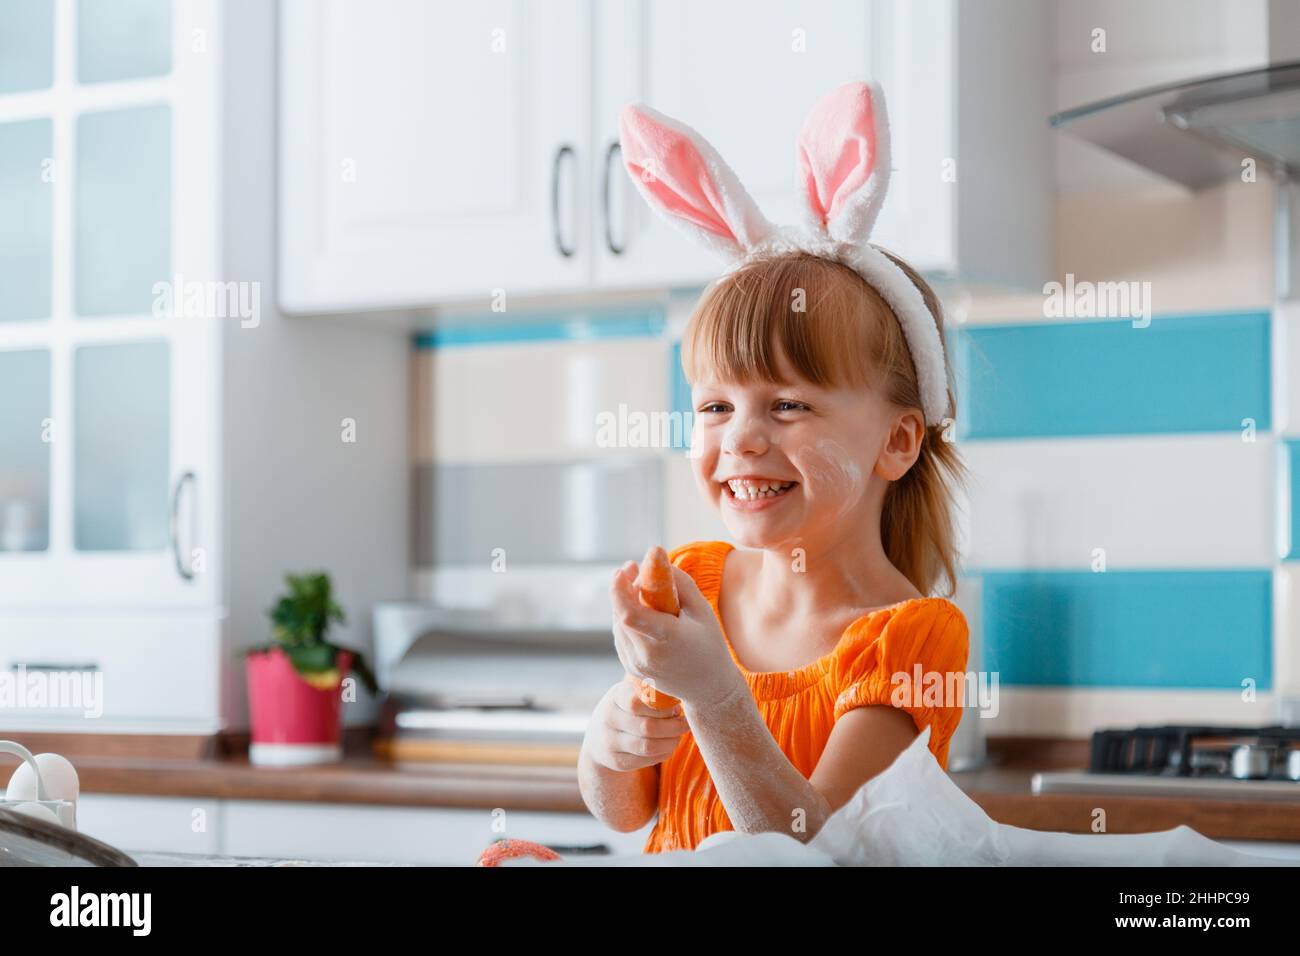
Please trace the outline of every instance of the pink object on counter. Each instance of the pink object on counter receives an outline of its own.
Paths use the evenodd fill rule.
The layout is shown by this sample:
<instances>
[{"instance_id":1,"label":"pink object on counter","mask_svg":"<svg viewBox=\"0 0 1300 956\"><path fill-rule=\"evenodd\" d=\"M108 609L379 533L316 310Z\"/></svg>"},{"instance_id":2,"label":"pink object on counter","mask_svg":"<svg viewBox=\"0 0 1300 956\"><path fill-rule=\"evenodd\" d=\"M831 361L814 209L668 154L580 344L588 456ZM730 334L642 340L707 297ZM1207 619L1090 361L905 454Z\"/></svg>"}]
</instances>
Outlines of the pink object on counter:
<instances>
[{"instance_id":1,"label":"pink object on counter","mask_svg":"<svg viewBox=\"0 0 1300 956\"><path fill-rule=\"evenodd\" d=\"M269 651L252 653L246 656L246 673L248 686L251 729L250 755L255 763L308 763L337 758L339 754L341 697L339 685L329 689L317 689L300 676L287 655L278 647ZM340 651L336 660L341 682L348 675L352 659L350 651Z\"/></svg>"}]
</instances>

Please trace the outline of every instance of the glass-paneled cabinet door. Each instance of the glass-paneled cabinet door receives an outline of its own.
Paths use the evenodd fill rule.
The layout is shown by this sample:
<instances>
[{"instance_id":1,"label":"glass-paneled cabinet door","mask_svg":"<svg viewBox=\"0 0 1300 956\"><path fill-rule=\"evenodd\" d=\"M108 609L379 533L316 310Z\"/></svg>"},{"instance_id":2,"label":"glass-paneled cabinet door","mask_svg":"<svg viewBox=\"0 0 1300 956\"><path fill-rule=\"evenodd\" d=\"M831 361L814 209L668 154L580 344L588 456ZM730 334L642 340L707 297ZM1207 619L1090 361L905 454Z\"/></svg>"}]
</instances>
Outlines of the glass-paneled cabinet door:
<instances>
[{"instance_id":1,"label":"glass-paneled cabinet door","mask_svg":"<svg viewBox=\"0 0 1300 956\"><path fill-rule=\"evenodd\" d=\"M0 289L0 503L0 608L62 609L127 607L137 610L215 606L220 592L217 508L219 499L221 313L210 307L229 290L214 281L217 247L217 20L215 3L165 0L0 0Z\"/></svg>"}]
</instances>

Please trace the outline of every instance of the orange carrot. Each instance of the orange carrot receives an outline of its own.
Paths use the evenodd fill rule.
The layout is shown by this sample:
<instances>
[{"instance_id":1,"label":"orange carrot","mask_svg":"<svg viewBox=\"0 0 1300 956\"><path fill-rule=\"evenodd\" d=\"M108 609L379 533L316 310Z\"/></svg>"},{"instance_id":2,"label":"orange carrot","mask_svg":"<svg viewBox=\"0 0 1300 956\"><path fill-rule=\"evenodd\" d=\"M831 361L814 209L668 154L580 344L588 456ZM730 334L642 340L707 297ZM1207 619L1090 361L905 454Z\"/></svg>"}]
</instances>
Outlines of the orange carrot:
<instances>
[{"instance_id":1,"label":"orange carrot","mask_svg":"<svg viewBox=\"0 0 1300 956\"><path fill-rule=\"evenodd\" d=\"M671 565L663 547L655 546L649 549L640 567L636 583L639 589L642 603L653 609L676 616L681 612Z\"/></svg>"},{"instance_id":2,"label":"orange carrot","mask_svg":"<svg viewBox=\"0 0 1300 956\"><path fill-rule=\"evenodd\" d=\"M653 546L648 551L640 567L636 582L641 602L647 607L676 616L681 612L671 565L666 552L662 547ZM631 678L641 691L641 696L648 706L657 709L670 709L680 703L677 698L648 688L638 678Z\"/></svg>"}]
</instances>

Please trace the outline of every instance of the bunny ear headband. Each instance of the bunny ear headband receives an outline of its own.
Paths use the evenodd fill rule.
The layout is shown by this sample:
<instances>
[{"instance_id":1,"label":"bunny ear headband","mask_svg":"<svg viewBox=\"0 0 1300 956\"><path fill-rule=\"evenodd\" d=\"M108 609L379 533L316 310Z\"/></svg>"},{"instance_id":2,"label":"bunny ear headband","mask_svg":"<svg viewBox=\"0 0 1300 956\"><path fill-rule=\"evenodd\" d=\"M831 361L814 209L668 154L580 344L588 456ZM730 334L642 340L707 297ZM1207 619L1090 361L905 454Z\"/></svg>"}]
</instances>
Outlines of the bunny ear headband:
<instances>
[{"instance_id":1,"label":"bunny ear headband","mask_svg":"<svg viewBox=\"0 0 1300 956\"><path fill-rule=\"evenodd\" d=\"M859 82L841 85L816 103L806 118L797 141L797 189L803 200L804 221L802 231L771 224L715 149L694 130L643 105L628 105L620 115L620 137L625 166L642 196L664 218L722 258L733 269L760 254L801 250L843 263L858 272L884 299L899 320L915 364L927 425L939 424L948 410L947 379L939 330L918 289L900 267L867 240L886 194L890 166L888 126L883 95L877 85Z\"/></svg>"}]
</instances>

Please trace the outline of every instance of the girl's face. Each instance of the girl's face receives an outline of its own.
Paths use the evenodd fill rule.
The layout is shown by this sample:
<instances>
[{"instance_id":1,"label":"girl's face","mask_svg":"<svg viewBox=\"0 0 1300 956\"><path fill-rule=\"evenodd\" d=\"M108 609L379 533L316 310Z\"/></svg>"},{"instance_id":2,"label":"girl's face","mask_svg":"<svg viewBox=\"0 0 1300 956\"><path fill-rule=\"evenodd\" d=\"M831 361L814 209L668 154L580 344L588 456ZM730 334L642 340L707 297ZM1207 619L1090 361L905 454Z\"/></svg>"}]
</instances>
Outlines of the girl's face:
<instances>
[{"instance_id":1,"label":"girl's face","mask_svg":"<svg viewBox=\"0 0 1300 956\"><path fill-rule=\"evenodd\" d=\"M801 381L783 354L777 357L780 377L797 384L785 386L759 382L742 385L704 379L691 387L694 416L691 453L696 481L706 497L718 509L729 532L741 546L772 549L815 545L869 532L876 526L887 483L905 473L917 456L924 431L920 410L900 410L886 401L876 388L825 388Z\"/></svg>"}]
</instances>

